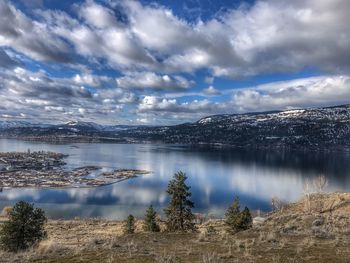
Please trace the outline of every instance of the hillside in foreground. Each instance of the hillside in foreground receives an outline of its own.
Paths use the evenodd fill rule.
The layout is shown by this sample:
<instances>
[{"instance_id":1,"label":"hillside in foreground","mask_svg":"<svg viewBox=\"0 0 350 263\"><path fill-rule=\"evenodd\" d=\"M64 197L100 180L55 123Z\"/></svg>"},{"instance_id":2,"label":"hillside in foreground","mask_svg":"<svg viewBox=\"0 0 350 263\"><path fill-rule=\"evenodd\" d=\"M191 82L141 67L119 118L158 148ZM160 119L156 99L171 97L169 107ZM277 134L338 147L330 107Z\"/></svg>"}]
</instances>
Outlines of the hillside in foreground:
<instances>
[{"instance_id":1,"label":"hillside in foreground","mask_svg":"<svg viewBox=\"0 0 350 263\"><path fill-rule=\"evenodd\" d=\"M222 220L206 220L198 226L198 233L143 233L141 219L137 223L136 234L122 235L122 222L99 220L49 220L46 228L48 232L48 239L42 242L38 247L26 252L16 254L1 252L0 258L6 262L260 262L348 262L350 255L350 193L334 193L330 194L314 194L304 197L296 203L286 205L264 217L256 218L253 228L233 235Z\"/></svg>"},{"instance_id":2,"label":"hillside in foreground","mask_svg":"<svg viewBox=\"0 0 350 263\"><path fill-rule=\"evenodd\" d=\"M312 149L317 150L322 149L345 150L350 149L350 105L311 109L304 109L273 112L221 115L210 116L201 119L196 122L170 126L106 126L85 122L71 122L59 125L39 125L18 122L12 123L0 123L0 138L16 138L28 140L36 140L54 142L102 142L125 143L150 143L154 142L161 143L200 145L205 144L252 148L283 148Z\"/></svg>"}]
</instances>

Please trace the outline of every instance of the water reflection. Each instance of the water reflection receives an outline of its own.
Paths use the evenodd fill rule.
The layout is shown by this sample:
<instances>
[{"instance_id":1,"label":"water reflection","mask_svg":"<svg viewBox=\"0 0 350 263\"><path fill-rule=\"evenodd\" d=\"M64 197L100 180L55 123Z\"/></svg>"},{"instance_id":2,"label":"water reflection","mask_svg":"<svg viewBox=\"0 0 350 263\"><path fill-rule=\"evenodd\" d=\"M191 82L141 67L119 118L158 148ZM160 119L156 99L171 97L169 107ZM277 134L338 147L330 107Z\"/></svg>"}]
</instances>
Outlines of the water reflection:
<instances>
[{"instance_id":1,"label":"water reflection","mask_svg":"<svg viewBox=\"0 0 350 263\"><path fill-rule=\"evenodd\" d=\"M69 189L5 189L0 195L0 208L20 200L30 201L45 209L51 218L96 217L123 219L127 214L132 213L139 217L143 215L146 206L153 204L160 212L167 202L167 197L165 191L168 181L175 171L182 170L188 174L196 211L221 216L235 195L239 196L243 204L253 209L269 210L271 197L276 196L285 201L293 201L301 196L305 179L325 174L330 182L328 190L349 190L350 182L347 175L350 169L350 155L343 153L332 153L282 152L195 148L180 146L156 145L100 144L87 144L61 145L27 142L12 140L0 140L0 151L24 151L28 149L35 150L50 150L70 154L67 160L67 166L74 167L85 165L97 165L109 168L130 168L150 170L151 174L116 184L97 188Z\"/></svg>"}]
</instances>

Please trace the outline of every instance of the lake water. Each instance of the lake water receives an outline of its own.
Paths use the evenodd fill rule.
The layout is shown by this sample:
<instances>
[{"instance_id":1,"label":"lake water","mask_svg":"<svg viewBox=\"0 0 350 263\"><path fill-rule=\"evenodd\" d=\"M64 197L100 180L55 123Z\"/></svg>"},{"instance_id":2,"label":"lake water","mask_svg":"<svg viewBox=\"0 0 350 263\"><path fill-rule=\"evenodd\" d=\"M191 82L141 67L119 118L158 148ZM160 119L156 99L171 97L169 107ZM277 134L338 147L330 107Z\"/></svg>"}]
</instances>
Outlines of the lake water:
<instances>
[{"instance_id":1,"label":"lake water","mask_svg":"<svg viewBox=\"0 0 350 263\"><path fill-rule=\"evenodd\" d=\"M142 217L147 206L151 204L160 212L167 204L168 200L165 192L168 182L176 171L183 170L188 176L188 183L191 187L192 199L196 205L194 211L218 217L223 216L227 207L232 201L235 195L239 196L242 205L254 210L260 209L265 211L270 209L271 198L275 196L284 201L288 202L297 200L303 194L303 186L306 179L310 179L322 174L329 179L328 191L350 191L350 153L331 153L300 152L280 151L260 151L232 149L228 150L156 144L86 144L82 143L72 144L53 144L0 139L0 151L25 151L29 148L33 151L44 150L70 154L66 161L69 168L87 165L96 165L108 168L119 168L142 169L151 171L153 173L111 185L93 188L49 189L5 189L0 194L0 209L21 200L32 202L37 206L43 208L50 218L99 217L110 219L123 219L131 213L138 217Z\"/></svg>"}]
</instances>

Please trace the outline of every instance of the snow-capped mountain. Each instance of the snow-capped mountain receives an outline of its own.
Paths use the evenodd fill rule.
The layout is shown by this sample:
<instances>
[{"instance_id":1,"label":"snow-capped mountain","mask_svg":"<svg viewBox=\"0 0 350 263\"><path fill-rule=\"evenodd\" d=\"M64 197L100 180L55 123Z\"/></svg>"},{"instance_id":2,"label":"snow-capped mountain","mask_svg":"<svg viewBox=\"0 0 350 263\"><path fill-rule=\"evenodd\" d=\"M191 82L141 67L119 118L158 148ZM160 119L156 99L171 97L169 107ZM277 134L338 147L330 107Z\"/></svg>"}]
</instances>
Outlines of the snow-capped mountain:
<instances>
[{"instance_id":1,"label":"snow-capped mountain","mask_svg":"<svg viewBox=\"0 0 350 263\"><path fill-rule=\"evenodd\" d=\"M69 122L65 124L46 127L30 126L5 126L0 133L1 137L48 140L73 141L79 140L88 141L104 141L129 143L140 142L154 142L188 144L204 144L227 145L239 147L270 148L277 148L281 147L311 149L339 149L350 148L350 105L313 109L303 109L257 113L216 115L203 118L195 122L172 126L129 126L115 125L107 126L86 122Z\"/></svg>"},{"instance_id":2,"label":"snow-capped mountain","mask_svg":"<svg viewBox=\"0 0 350 263\"><path fill-rule=\"evenodd\" d=\"M21 121L17 121L3 120L5 121L0 121L0 129L16 128L21 127L31 127L40 126L44 126L44 125L29 123L31 122Z\"/></svg>"}]
</instances>

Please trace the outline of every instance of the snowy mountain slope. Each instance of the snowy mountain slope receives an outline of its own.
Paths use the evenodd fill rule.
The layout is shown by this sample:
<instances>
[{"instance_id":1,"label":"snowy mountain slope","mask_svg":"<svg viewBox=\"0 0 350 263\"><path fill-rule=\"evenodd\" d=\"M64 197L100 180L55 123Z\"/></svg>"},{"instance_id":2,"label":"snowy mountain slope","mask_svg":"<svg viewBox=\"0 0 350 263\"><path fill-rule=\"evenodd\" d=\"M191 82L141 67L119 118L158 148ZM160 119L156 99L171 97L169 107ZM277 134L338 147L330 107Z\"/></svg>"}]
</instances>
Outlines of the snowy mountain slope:
<instances>
[{"instance_id":1,"label":"snowy mountain slope","mask_svg":"<svg viewBox=\"0 0 350 263\"><path fill-rule=\"evenodd\" d=\"M37 139L53 141L58 140L68 140L72 141L82 138L86 141L109 141L129 143L152 142L187 144L204 144L227 145L239 147L270 148L278 148L329 149L339 149L350 148L350 105L312 109L305 109L256 113L215 115L203 118L193 123L188 123L172 126L158 126L154 127L140 126L124 126L120 125L110 126L105 126L92 123L78 122L71 122L61 125L46 127L6 127L0 133L0 137L8 137Z\"/></svg>"}]
</instances>

